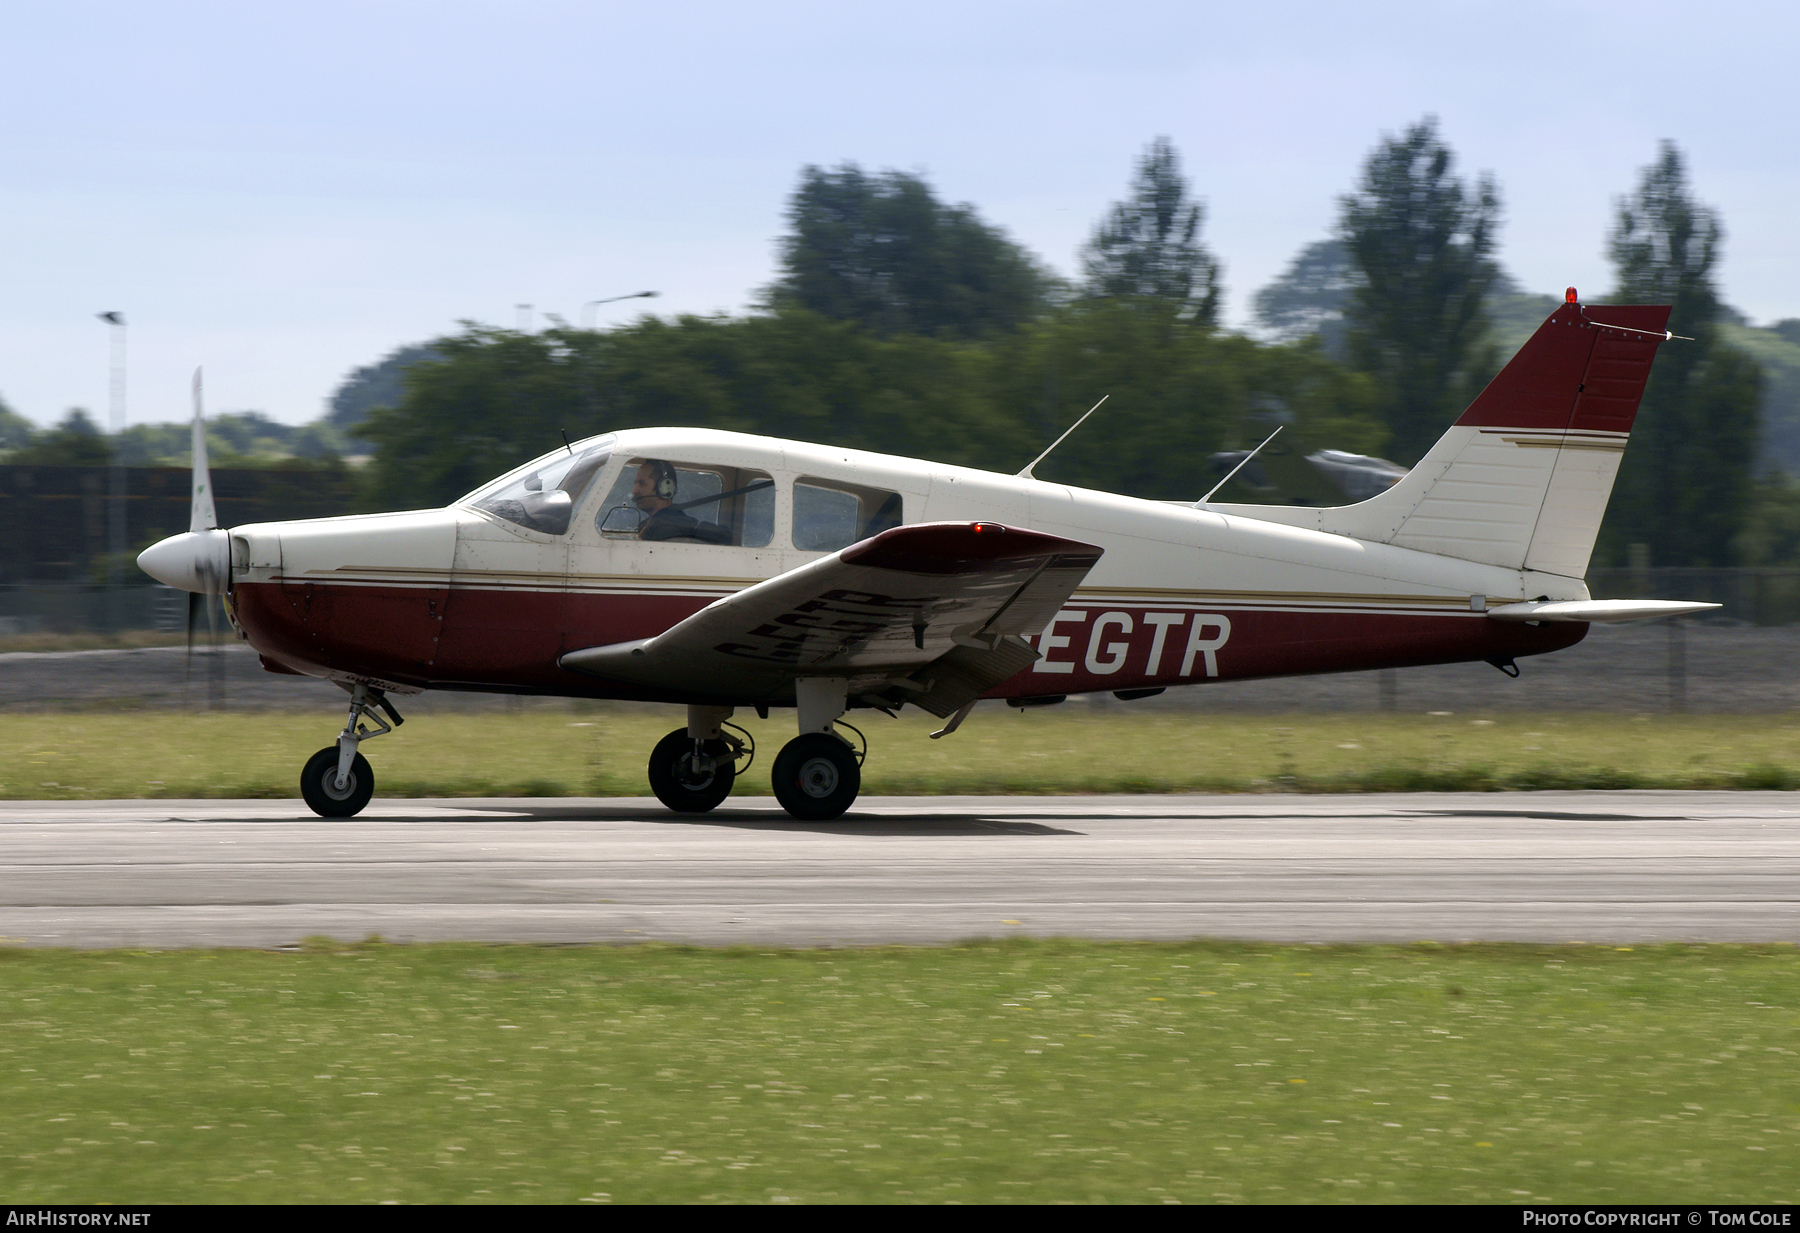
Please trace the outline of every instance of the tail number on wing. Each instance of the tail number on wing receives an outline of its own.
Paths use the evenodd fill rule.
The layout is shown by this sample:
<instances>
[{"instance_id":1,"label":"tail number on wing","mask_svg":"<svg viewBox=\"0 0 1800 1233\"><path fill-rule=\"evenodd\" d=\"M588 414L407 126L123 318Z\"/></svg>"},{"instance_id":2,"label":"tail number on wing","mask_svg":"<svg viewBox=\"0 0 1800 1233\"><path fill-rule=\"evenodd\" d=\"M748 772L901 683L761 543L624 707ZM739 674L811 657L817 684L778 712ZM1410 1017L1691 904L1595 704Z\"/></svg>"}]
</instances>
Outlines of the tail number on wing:
<instances>
[{"instance_id":1,"label":"tail number on wing","mask_svg":"<svg viewBox=\"0 0 1800 1233\"><path fill-rule=\"evenodd\" d=\"M1165 654L1182 647L1179 677L1193 676L1197 660L1208 678L1219 676L1217 653L1230 638L1231 624L1227 615L1213 613L1145 612L1136 617L1124 611L1105 611L1093 619L1085 640L1085 658L1059 658L1058 652L1077 652L1083 640L1074 626L1087 623L1090 613L1086 610L1062 609L1047 623L1036 641L1040 657L1031 670L1038 673L1072 674L1079 661L1090 674L1109 675L1120 671L1148 633L1148 649L1143 671L1145 677L1154 677L1161 671ZM1058 633L1059 625L1069 632Z\"/></svg>"}]
</instances>

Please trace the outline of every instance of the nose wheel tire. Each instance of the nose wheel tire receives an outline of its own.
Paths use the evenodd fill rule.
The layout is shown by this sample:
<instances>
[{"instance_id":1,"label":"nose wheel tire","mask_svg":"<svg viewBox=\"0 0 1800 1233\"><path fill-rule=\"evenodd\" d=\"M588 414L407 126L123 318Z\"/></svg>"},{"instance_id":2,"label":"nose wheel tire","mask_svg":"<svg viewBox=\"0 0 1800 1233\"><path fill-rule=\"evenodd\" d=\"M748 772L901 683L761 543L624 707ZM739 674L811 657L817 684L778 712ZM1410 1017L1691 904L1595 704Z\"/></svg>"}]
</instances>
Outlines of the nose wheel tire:
<instances>
[{"instance_id":1,"label":"nose wheel tire","mask_svg":"<svg viewBox=\"0 0 1800 1233\"><path fill-rule=\"evenodd\" d=\"M807 733L796 738L785 746L775 760L772 777L774 793L785 810L795 818L808 821L823 821L838 817L850 807L860 791L860 768L852 750L840 738L822 733Z\"/></svg>"},{"instance_id":2,"label":"nose wheel tire","mask_svg":"<svg viewBox=\"0 0 1800 1233\"><path fill-rule=\"evenodd\" d=\"M654 794L667 808L679 813L703 813L711 811L726 799L732 789L735 777L735 765L730 761L722 761L710 770L696 771L692 763L694 740L684 728L671 732L659 741L651 755L648 768L648 778ZM705 742L704 754L724 759L729 749L723 740Z\"/></svg>"},{"instance_id":3,"label":"nose wheel tire","mask_svg":"<svg viewBox=\"0 0 1800 1233\"><path fill-rule=\"evenodd\" d=\"M356 815L368 804L373 794L374 780L370 765L360 753L353 757L347 783L341 790L336 784L339 756L339 750L334 746L319 750L307 762L301 776L301 792L308 806L321 817L344 818Z\"/></svg>"}]
</instances>

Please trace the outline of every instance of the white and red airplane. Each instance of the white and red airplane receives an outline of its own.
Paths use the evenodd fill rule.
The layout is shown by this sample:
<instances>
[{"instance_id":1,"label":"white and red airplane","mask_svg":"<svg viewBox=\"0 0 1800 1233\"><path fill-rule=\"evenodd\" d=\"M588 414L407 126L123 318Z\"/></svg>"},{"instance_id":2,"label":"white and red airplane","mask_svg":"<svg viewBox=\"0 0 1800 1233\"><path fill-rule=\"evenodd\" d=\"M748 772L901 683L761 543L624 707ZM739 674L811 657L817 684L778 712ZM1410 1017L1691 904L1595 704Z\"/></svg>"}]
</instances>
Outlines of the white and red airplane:
<instances>
[{"instance_id":1,"label":"white and red airplane","mask_svg":"<svg viewBox=\"0 0 1800 1233\"><path fill-rule=\"evenodd\" d=\"M193 529L146 549L138 564L170 587L224 596L234 625L269 670L331 679L350 691L349 719L336 744L316 753L301 773L304 799L321 816L354 816L371 798L374 776L358 745L402 722L390 699L434 689L683 703L688 721L657 744L649 762L649 784L671 810L703 813L724 801L752 745L729 721L736 708L796 707L799 733L774 759L773 791L792 816L823 820L844 813L859 792L861 754L838 729L849 709L916 706L949 721L934 737L952 733L982 697L1028 705L1099 690L1127 699L1211 681L1485 660L1516 676L1515 659L1576 644L1592 622L1642 619L1714 608L1715 604L1592 600L1582 579L1669 310L1663 307L1579 305L1573 291L1416 467L1379 496L1335 509L1152 501L929 462L728 432L659 428L596 435L527 463L443 509L215 528L197 407Z\"/></svg>"}]
</instances>

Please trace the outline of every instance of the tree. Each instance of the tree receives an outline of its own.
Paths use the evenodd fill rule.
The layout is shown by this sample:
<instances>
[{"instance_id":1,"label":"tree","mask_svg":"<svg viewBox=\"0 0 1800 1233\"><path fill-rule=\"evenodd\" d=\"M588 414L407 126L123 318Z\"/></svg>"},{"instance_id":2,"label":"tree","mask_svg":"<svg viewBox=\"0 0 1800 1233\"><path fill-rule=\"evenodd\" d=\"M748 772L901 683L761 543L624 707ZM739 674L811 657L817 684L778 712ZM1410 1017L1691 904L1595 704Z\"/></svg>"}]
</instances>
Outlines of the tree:
<instances>
[{"instance_id":1,"label":"tree","mask_svg":"<svg viewBox=\"0 0 1800 1233\"><path fill-rule=\"evenodd\" d=\"M565 430L571 440L601 431L586 384L603 339L593 332L562 329L529 334L466 323L464 333L428 344L437 357L413 364L407 372L404 397L394 406L374 406L356 433L375 446L375 455L365 474L367 505L375 510L440 506L520 463L558 446Z\"/></svg>"},{"instance_id":2,"label":"tree","mask_svg":"<svg viewBox=\"0 0 1800 1233\"><path fill-rule=\"evenodd\" d=\"M1167 328L1167 319L1129 300L1103 299L1074 304L1028 330L987 348L988 403L995 408L1045 408L1006 450L978 465L1011 472L1037 455L1106 393L1109 401L1033 471L1036 478L1147 498L1194 501L1218 481L1210 457L1220 449L1253 447L1269 430L1246 417L1272 410L1316 442L1344 449L1373 451L1383 446L1384 429L1370 411L1369 380L1327 360L1312 341L1276 347L1231 332Z\"/></svg>"},{"instance_id":3,"label":"tree","mask_svg":"<svg viewBox=\"0 0 1800 1233\"><path fill-rule=\"evenodd\" d=\"M12 450L29 446L36 437L37 431L31 421L20 415L0 399L0 450Z\"/></svg>"},{"instance_id":4,"label":"tree","mask_svg":"<svg viewBox=\"0 0 1800 1233\"><path fill-rule=\"evenodd\" d=\"M907 334L883 339L852 323L793 309L748 317L652 319L609 332L554 329L530 335L470 325L463 334L432 343L441 358L414 367L399 405L373 411L362 432L377 446L369 474L368 506L388 509L442 504L537 454L556 448L565 429L571 440L610 429L651 425L707 427L861 448L977 466L1004 465L1017 451L1024 425L983 397L985 349L976 344Z\"/></svg>"},{"instance_id":5,"label":"tree","mask_svg":"<svg viewBox=\"0 0 1800 1233\"><path fill-rule=\"evenodd\" d=\"M1384 429L1370 411L1373 382L1326 360L1311 341L1281 348L1210 330L1169 330L1166 318L1122 299L1071 304L1020 330L977 342L905 334L882 338L855 324L796 309L747 316L654 318L607 332L554 329L531 335L476 326L432 344L440 358L413 368L400 404L373 411L363 430L378 448L366 472L368 509L440 505L569 438L646 425L706 427L856 448L1014 473L1105 391L1114 395L1105 410L1036 470L1040 477L1143 496L1193 500L1213 484L1210 454L1240 442L1244 414L1274 408L1291 412L1295 426L1320 442L1351 450L1380 449ZM1061 392L1045 375L1061 372Z\"/></svg>"},{"instance_id":6,"label":"tree","mask_svg":"<svg viewBox=\"0 0 1800 1233\"><path fill-rule=\"evenodd\" d=\"M1739 538L1754 496L1751 477L1763 376L1749 355L1720 341L1718 325L1725 315L1712 276L1723 234L1716 212L1693 199L1680 151L1666 140L1632 196L1620 199L1607 250L1618 272L1617 303L1670 304L1669 331L1693 341L1670 341L1660 348L1610 502L1601 547L1607 559L1622 561L1628 543L1647 544L1652 562L1662 565L1717 566L1736 564Z\"/></svg>"},{"instance_id":7,"label":"tree","mask_svg":"<svg viewBox=\"0 0 1800 1233\"><path fill-rule=\"evenodd\" d=\"M346 377L332 396L324 423L343 437L363 445L356 431L375 407L397 405L404 396L406 373L412 366L440 358L429 344L412 344L399 347L375 363L357 368Z\"/></svg>"},{"instance_id":8,"label":"tree","mask_svg":"<svg viewBox=\"0 0 1800 1233\"><path fill-rule=\"evenodd\" d=\"M1360 275L1342 240L1330 239L1306 245L1292 260L1282 275L1255 293L1252 303L1258 325L1278 342L1294 342L1316 333L1326 354L1341 361L1346 355L1344 314L1351 295L1360 282Z\"/></svg>"},{"instance_id":9,"label":"tree","mask_svg":"<svg viewBox=\"0 0 1800 1233\"><path fill-rule=\"evenodd\" d=\"M283 464L294 458L334 459L343 452L343 440L324 419L299 428L274 421L263 413L251 411L210 415L207 419L207 452L214 467L241 468ZM191 422L131 425L111 440L119 461L128 466L188 466L191 452Z\"/></svg>"},{"instance_id":10,"label":"tree","mask_svg":"<svg viewBox=\"0 0 1800 1233\"><path fill-rule=\"evenodd\" d=\"M83 408L71 408L63 420L54 427L37 436L30 444L12 454L8 462L15 464L80 466L107 466L112 460L112 450L98 426Z\"/></svg>"},{"instance_id":11,"label":"tree","mask_svg":"<svg viewBox=\"0 0 1800 1233\"><path fill-rule=\"evenodd\" d=\"M1754 567L1792 567L1800 564L1800 484L1781 471L1771 471L1754 482L1751 499L1737 547L1740 563Z\"/></svg>"},{"instance_id":12,"label":"tree","mask_svg":"<svg viewBox=\"0 0 1800 1233\"><path fill-rule=\"evenodd\" d=\"M1190 196L1190 186L1180 171L1178 159L1167 137L1156 138L1139 161L1128 200L1116 204L1083 250L1084 291L1091 297L1147 297L1175 304L1184 318L1204 327L1216 326L1221 288L1219 263L1197 238L1204 218L1204 205Z\"/></svg>"},{"instance_id":13,"label":"tree","mask_svg":"<svg viewBox=\"0 0 1800 1233\"><path fill-rule=\"evenodd\" d=\"M787 213L791 231L781 240L781 276L765 295L771 307L803 309L829 319L855 322L880 335L914 334L971 339L1014 329L1043 312L1052 280L1025 251L979 219L971 205L948 206L938 201L921 177L892 170L869 176L851 162L832 171L806 166Z\"/></svg>"},{"instance_id":14,"label":"tree","mask_svg":"<svg viewBox=\"0 0 1800 1233\"><path fill-rule=\"evenodd\" d=\"M1376 377L1386 393L1394 459L1409 464L1419 459L1452 421L1494 368L1483 305L1498 273L1492 258L1500 212L1499 191L1485 174L1472 188L1452 174L1453 154L1438 136L1436 117L1427 117L1398 137L1386 137L1368 157L1358 190L1341 198L1339 233L1359 276L1346 308L1350 357L1355 367Z\"/></svg>"}]
</instances>

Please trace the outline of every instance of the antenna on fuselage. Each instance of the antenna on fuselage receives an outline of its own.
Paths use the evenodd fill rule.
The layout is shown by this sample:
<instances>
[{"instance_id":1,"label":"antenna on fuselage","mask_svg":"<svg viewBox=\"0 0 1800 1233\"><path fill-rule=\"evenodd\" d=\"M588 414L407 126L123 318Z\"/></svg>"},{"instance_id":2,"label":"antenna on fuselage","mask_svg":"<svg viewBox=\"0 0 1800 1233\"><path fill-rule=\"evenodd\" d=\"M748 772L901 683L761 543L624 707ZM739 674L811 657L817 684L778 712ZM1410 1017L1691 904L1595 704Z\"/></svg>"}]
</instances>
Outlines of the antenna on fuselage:
<instances>
[{"instance_id":1,"label":"antenna on fuselage","mask_svg":"<svg viewBox=\"0 0 1800 1233\"><path fill-rule=\"evenodd\" d=\"M1278 425L1275 430L1244 458L1205 495L1195 503L1196 507L1206 505L1217 492L1261 451L1286 425Z\"/></svg>"},{"instance_id":2,"label":"antenna on fuselage","mask_svg":"<svg viewBox=\"0 0 1800 1233\"><path fill-rule=\"evenodd\" d=\"M1071 434L1109 398L1109 394L1103 395L1101 399L1060 436L1048 448L1017 474L1020 477L1035 478L1032 473L1034 467L1040 463Z\"/></svg>"}]
</instances>

